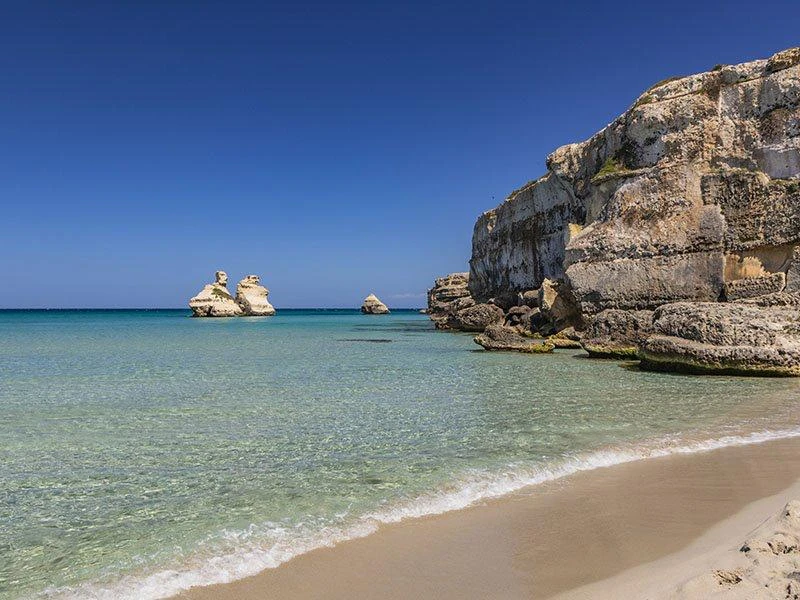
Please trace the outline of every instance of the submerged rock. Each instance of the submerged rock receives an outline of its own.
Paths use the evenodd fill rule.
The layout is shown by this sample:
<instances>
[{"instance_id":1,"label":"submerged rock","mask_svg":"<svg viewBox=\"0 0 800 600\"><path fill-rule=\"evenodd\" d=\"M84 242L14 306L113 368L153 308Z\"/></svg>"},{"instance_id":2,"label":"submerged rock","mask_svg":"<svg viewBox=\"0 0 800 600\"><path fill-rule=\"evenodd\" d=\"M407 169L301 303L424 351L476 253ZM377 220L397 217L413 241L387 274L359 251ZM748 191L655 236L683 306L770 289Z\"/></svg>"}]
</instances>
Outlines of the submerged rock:
<instances>
[{"instance_id":1,"label":"submerged rock","mask_svg":"<svg viewBox=\"0 0 800 600\"><path fill-rule=\"evenodd\" d=\"M212 284L207 284L197 295L190 299L189 306L194 317L228 317L239 316L242 314L242 310L228 290L227 287L228 275L223 271L217 271L215 274L215 282Z\"/></svg>"},{"instance_id":2,"label":"submerged rock","mask_svg":"<svg viewBox=\"0 0 800 600\"><path fill-rule=\"evenodd\" d=\"M364 301L361 308L361 312L365 314L387 314L390 312L387 306L378 299L378 297L373 294L369 294Z\"/></svg>"},{"instance_id":3,"label":"submerged rock","mask_svg":"<svg viewBox=\"0 0 800 600\"><path fill-rule=\"evenodd\" d=\"M487 350L491 350L514 351L528 353L547 353L552 352L555 347L555 345L545 340L538 340L523 336L518 333L514 330L499 324L492 324L487 326L484 332L474 338L475 343Z\"/></svg>"},{"instance_id":4,"label":"submerged rock","mask_svg":"<svg viewBox=\"0 0 800 600\"><path fill-rule=\"evenodd\" d=\"M275 314L276 310L268 301L269 290L260 284L260 277L257 275L248 275L237 284L236 302L240 307L245 315L252 316L271 316Z\"/></svg>"},{"instance_id":5,"label":"submerged rock","mask_svg":"<svg viewBox=\"0 0 800 600\"><path fill-rule=\"evenodd\" d=\"M645 341L639 352L642 367L653 370L721 374L786 376L800 376L800 306L774 305L770 306L742 303L676 303L659 307L654 314L654 334Z\"/></svg>"}]
</instances>

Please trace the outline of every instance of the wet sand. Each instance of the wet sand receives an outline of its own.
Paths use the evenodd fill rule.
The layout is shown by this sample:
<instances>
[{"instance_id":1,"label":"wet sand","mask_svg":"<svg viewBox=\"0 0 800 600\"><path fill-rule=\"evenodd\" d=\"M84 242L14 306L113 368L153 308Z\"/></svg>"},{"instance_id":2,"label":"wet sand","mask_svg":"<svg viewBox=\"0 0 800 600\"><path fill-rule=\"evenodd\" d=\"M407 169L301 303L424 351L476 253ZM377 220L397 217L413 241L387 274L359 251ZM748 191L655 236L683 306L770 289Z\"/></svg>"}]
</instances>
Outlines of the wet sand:
<instances>
[{"instance_id":1,"label":"wet sand","mask_svg":"<svg viewBox=\"0 0 800 600\"><path fill-rule=\"evenodd\" d=\"M412 598L462 599L483 598L632 598L671 587L709 567L717 556L738 547L747 533L778 511L789 498L800 498L800 438L795 438L692 454L650 459L581 473L527 489L522 492L467 509L382 527L374 535L313 551L252 577L231 583L193 589L178 596L185 600Z\"/></svg>"}]
</instances>

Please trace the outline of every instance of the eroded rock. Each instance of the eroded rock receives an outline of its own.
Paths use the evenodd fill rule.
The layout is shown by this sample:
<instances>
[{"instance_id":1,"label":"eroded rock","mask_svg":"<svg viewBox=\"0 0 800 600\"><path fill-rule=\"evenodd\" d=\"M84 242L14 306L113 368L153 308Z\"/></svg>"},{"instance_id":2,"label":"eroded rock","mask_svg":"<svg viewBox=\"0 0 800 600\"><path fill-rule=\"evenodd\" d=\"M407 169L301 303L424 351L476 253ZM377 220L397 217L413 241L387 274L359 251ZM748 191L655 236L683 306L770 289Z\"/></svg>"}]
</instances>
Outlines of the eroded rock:
<instances>
[{"instance_id":1,"label":"eroded rock","mask_svg":"<svg viewBox=\"0 0 800 600\"><path fill-rule=\"evenodd\" d=\"M361 307L361 312L364 314L387 314L390 312L388 308L384 303L380 301L378 297L373 294L369 294L365 299Z\"/></svg>"},{"instance_id":2,"label":"eroded rock","mask_svg":"<svg viewBox=\"0 0 800 600\"><path fill-rule=\"evenodd\" d=\"M474 338L475 343L487 350L500 351L513 351L527 353L548 353L553 351L555 345L545 340L538 340L523 336L516 331L501 324L493 324L486 327L485 331Z\"/></svg>"},{"instance_id":3,"label":"eroded rock","mask_svg":"<svg viewBox=\"0 0 800 600\"><path fill-rule=\"evenodd\" d=\"M260 284L260 277L257 275L248 275L238 282L235 301L240 306L242 313L248 316L271 316L275 314L276 310L268 301L269 290Z\"/></svg>"},{"instance_id":4,"label":"eroded rock","mask_svg":"<svg viewBox=\"0 0 800 600\"><path fill-rule=\"evenodd\" d=\"M206 285L197 295L190 299L189 306L194 317L228 317L239 316L244 313L227 288L228 275L223 271L216 271L214 283Z\"/></svg>"},{"instance_id":5,"label":"eroded rock","mask_svg":"<svg viewBox=\"0 0 800 600\"><path fill-rule=\"evenodd\" d=\"M676 371L700 373L781 376L800 376L800 307L781 305L766 306L753 303L684 303L668 304L657 309L654 314L654 334L642 344L639 354L642 366L650 370Z\"/></svg>"},{"instance_id":6,"label":"eroded rock","mask_svg":"<svg viewBox=\"0 0 800 600\"><path fill-rule=\"evenodd\" d=\"M629 311L610 309L601 312L593 318L581 340L582 346L593 358L636 359L639 347L653 331L652 319L654 312L645 310L639 311Z\"/></svg>"},{"instance_id":7,"label":"eroded rock","mask_svg":"<svg viewBox=\"0 0 800 600\"><path fill-rule=\"evenodd\" d=\"M800 240L800 65L796 58L800 49L790 49L772 57L662 82L647 90L631 108L587 141L560 147L547 158L547 173L511 194L502 204L480 216L474 227L469 283L470 295L479 303L541 288L545 280L568 282L582 317L590 317L608 309L651 310L665 303L719 301L727 281L725 273L729 255L748 256L762 260L766 275L789 270L786 256ZM790 274L786 285L794 285Z\"/></svg>"}]
</instances>

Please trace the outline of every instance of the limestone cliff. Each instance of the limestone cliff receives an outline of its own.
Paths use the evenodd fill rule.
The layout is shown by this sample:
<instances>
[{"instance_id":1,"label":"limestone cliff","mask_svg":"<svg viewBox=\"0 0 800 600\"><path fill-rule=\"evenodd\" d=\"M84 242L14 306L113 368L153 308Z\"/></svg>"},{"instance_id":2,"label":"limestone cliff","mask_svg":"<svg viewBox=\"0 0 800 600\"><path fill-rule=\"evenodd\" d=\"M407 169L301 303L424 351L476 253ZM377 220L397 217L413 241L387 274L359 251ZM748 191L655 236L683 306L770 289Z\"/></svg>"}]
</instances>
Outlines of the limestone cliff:
<instances>
[{"instance_id":1,"label":"limestone cliff","mask_svg":"<svg viewBox=\"0 0 800 600\"><path fill-rule=\"evenodd\" d=\"M784 280L773 273L791 273L794 247L800 243L800 47L781 52L768 59L730 66L718 66L709 72L660 82L645 92L626 112L587 141L561 147L547 158L547 174L511 194L503 204L483 214L475 224L469 282L472 297L477 304L492 299L502 305L524 291L539 288L546 279L566 282L583 318L607 309L651 310L665 303L680 301L718 301L726 295L750 294L753 288L779 292ZM769 278L766 282L730 285L735 280Z\"/></svg>"}]
</instances>

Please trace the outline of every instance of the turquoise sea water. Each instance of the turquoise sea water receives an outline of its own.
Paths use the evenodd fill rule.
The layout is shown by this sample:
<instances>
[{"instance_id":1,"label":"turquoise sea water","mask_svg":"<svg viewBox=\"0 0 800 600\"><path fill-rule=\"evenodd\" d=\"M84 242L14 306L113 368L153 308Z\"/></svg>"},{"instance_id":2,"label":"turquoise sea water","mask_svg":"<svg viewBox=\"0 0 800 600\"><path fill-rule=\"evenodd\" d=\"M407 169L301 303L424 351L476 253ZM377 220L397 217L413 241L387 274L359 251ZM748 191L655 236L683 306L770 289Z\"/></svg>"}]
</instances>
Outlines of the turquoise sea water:
<instances>
[{"instance_id":1,"label":"turquoise sea water","mask_svg":"<svg viewBox=\"0 0 800 600\"><path fill-rule=\"evenodd\" d=\"M453 509L567 473L670 452L689 451L800 434L800 380L696 377L639 372L621 363L589 360L575 350L540 356L483 352L468 335L435 332L427 318L412 311L365 317L354 311L282 311L274 318L190 319L187 311L0 311L0 598L160 598L197 584L227 581L271 567L314 547L369 533L381 523Z\"/></svg>"}]
</instances>

